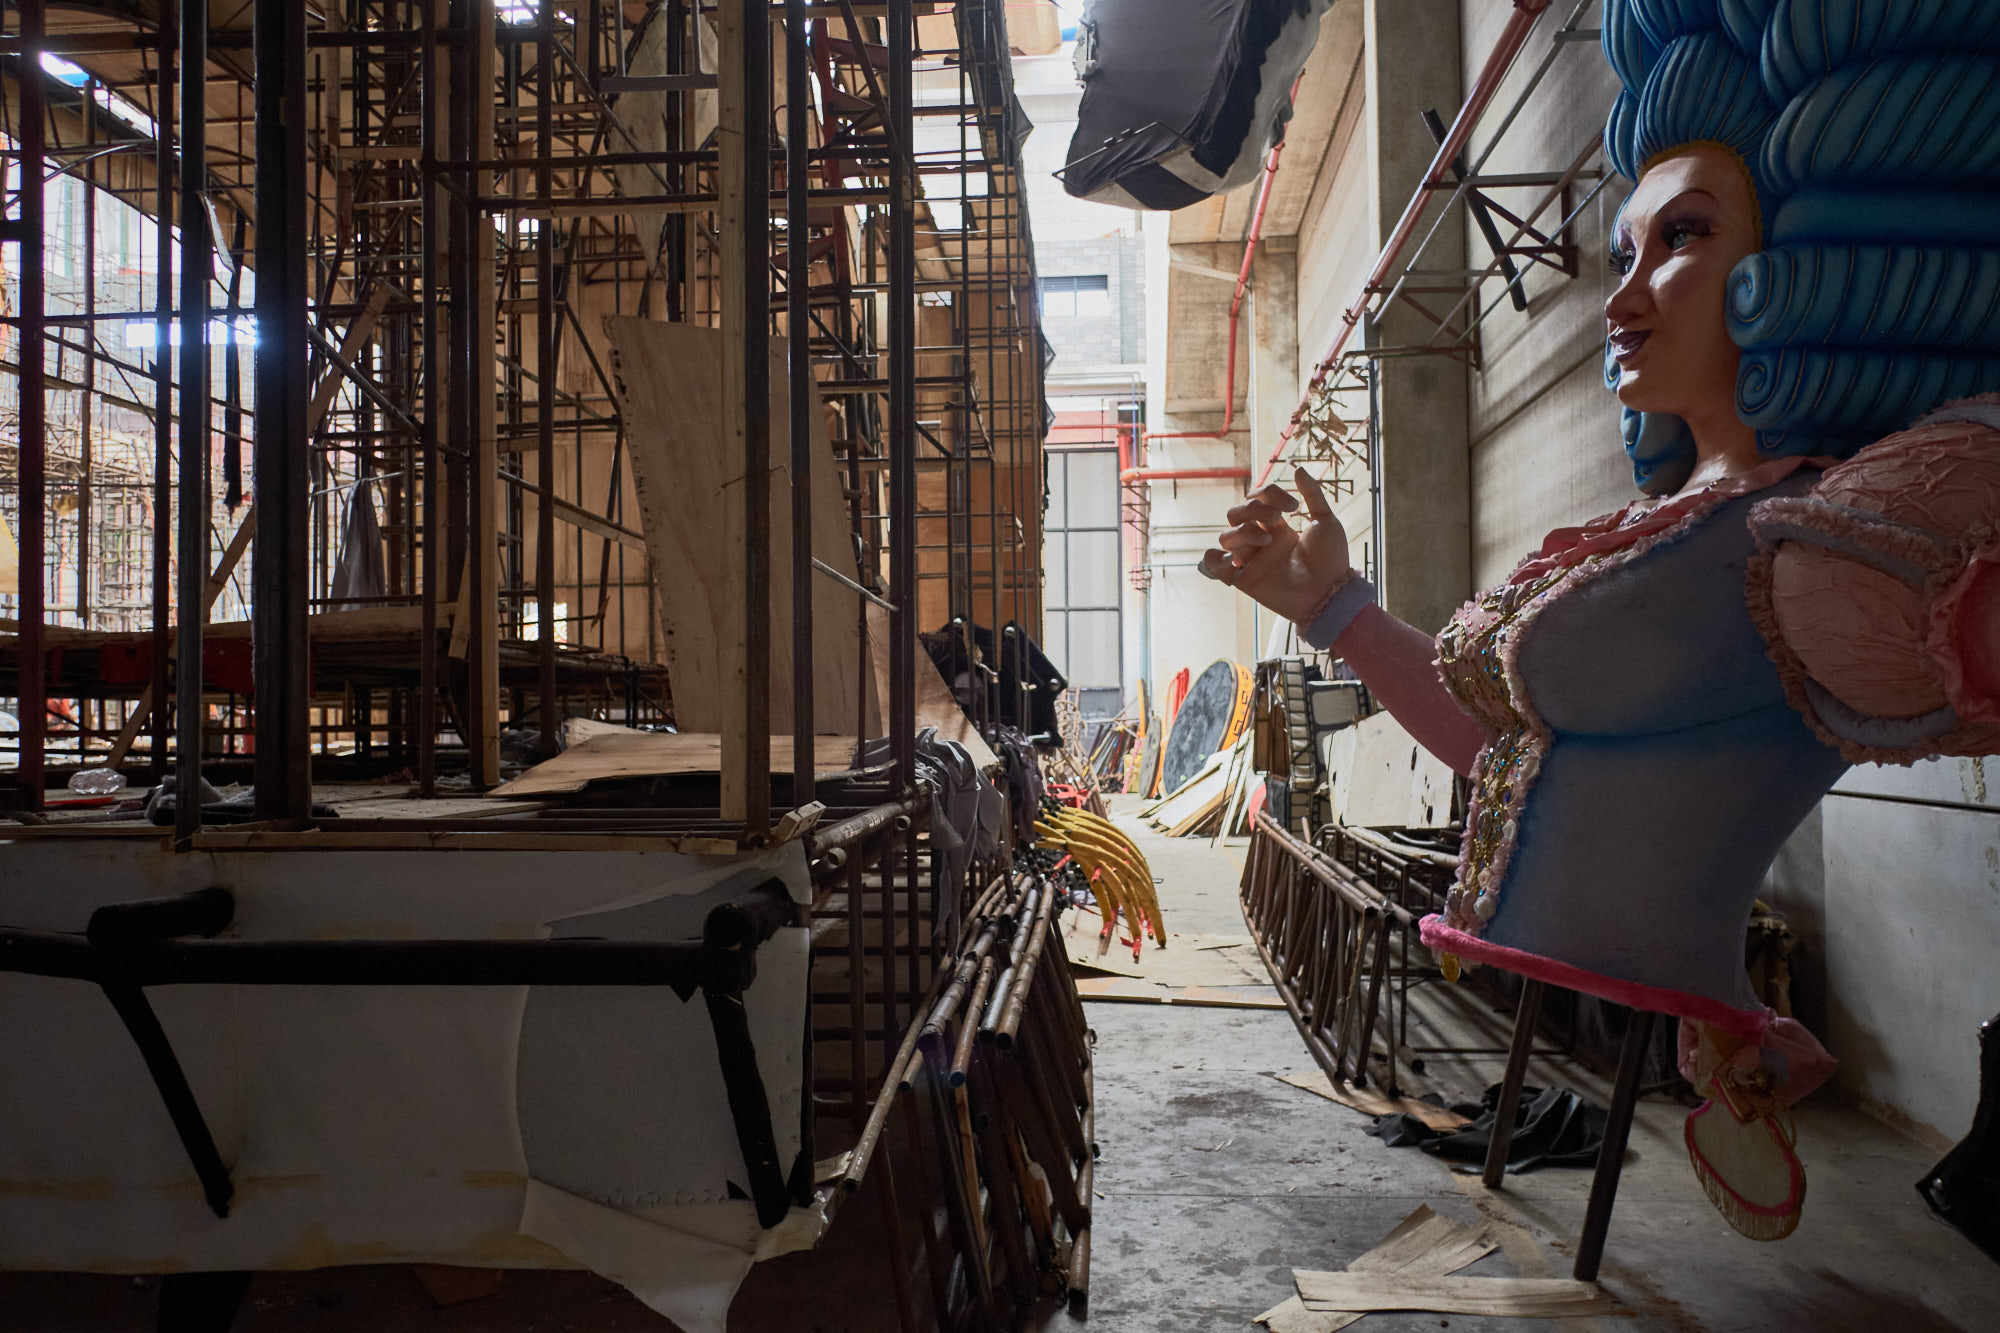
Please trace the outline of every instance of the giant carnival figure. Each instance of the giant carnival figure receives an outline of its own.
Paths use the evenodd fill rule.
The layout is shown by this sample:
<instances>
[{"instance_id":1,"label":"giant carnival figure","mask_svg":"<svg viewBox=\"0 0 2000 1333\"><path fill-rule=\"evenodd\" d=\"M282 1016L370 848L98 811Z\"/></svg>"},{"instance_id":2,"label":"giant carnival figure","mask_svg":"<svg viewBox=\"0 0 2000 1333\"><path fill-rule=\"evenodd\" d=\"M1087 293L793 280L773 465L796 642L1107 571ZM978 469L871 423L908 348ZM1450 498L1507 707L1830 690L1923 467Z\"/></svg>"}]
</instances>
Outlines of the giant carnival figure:
<instances>
[{"instance_id":1,"label":"giant carnival figure","mask_svg":"<svg viewBox=\"0 0 2000 1333\"><path fill-rule=\"evenodd\" d=\"M1636 184L1611 227L1606 382L1623 405L1624 441L1642 498L1616 513L1555 531L1500 584L1465 606L1435 640L1385 614L1348 561L1347 537L1312 478L1296 476L1310 522L1293 530L1294 498L1272 485L1237 507L1202 568L1299 624L1303 639L1346 660L1412 734L1472 781L1455 889L1420 931L1452 976L1463 959L1681 1019L1681 1068L1710 1101L1689 1118L1688 1145L1705 1190L1741 1232L1774 1239L1796 1226L1805 1185L1782 1112L1829 1075L1834 1061L1801 1026L1761 1005L1744 974L1744 933L1756 891L1780 846L1849 764L2000 753L2000 155L2000 5L1990 0L1605 0L1603 47L1623 86L1604 133L1610 162Z\"/></svg>"}]
</instances>

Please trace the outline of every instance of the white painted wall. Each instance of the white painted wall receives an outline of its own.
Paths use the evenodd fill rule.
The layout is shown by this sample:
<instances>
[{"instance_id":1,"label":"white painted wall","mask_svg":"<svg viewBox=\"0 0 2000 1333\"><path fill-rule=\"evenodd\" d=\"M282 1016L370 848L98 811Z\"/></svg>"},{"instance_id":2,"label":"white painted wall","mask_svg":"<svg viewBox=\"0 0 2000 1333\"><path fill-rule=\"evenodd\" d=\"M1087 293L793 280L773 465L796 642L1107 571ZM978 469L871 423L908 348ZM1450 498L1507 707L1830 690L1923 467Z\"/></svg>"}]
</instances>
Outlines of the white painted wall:
<instances>
[{"instance_id":1,"label":"white painted wall","mask_svg":"<svg viewBox=\"0 0 2000 1333\"><path fill-rule=\"evenodd\" d=\"M1869 1107L1937 1144L1967 1132L1977 1100L1977 1028L2000 1011L2000 989L1992 959L2000 934L2000 760L1943 759L1903 768L1868 765L1852 770L1785 848L1766 886L1767 899L1786 914L1803 947L1795 978L1795 1007L1841 1063L1836 1084Z\"/></svg>"}]
</instances>

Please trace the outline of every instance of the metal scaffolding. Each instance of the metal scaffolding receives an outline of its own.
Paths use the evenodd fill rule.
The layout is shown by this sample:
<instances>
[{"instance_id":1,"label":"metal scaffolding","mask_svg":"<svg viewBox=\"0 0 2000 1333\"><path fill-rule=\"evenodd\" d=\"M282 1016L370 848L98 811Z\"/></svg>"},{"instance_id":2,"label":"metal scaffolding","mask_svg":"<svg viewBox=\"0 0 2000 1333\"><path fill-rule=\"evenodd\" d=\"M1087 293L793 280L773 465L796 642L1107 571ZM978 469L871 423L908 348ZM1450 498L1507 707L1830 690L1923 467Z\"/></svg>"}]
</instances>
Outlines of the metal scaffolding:
<instances>
[{"instance_id":1,"label":"metal scaffolding","mask_svg":"<svg viewBox=\"0 0 2000 1333\"><path fill-rule=\"evenodd\" d=\"M633 502L627 414L594 324L609 312L717 327L727 334L749 517L771 447L802 484L816 462L842 470L858 558L839 572L891 606L887 730L907 774L916 631L1039 621L1041 346L1018 149L1026 128L1012 94L1001 4L832 3L741 7L621 0L348 0L317 13L270 3L209 23L205 4L157 1L112 15L9 4L4 58L10 308L15 426L0 443L22 554L16 633L0 645L18 699L54 698L56 711L21 706L16 803L37 807L54 724L58 761L136 763L153 774L253 751L263 814L306 820L311 771L408 767L426 793L443 770L484 789L500 780L502 731L532 727L544 755L570 712L638 724L672 718L672 682L661 667L655 577ZM748 721L776 634L806 645L818 570L768 568L767 533L750 520L739 555L749 604L789 577L796 624L737 626ZM249 613L257 704L175 663L203 661L204 625ZM317 637L328 615L378 623L373 670L344 670ZM761 346L789 352L793 438L768 445ZM758 727L738 728L730 789L751 805L769 767ZM350 531L364 517L380 530L380 570L362 593L342 578ZM114 220L55 233L42 204L57 197ZM835 458L811 459L803 421L824 402ZM807 682L792 711L804 738L813 718ZM120 653L120 669L92 668L91 647ZM770 816L743 806L750 833Z\"/></svg>"}]
</instances>

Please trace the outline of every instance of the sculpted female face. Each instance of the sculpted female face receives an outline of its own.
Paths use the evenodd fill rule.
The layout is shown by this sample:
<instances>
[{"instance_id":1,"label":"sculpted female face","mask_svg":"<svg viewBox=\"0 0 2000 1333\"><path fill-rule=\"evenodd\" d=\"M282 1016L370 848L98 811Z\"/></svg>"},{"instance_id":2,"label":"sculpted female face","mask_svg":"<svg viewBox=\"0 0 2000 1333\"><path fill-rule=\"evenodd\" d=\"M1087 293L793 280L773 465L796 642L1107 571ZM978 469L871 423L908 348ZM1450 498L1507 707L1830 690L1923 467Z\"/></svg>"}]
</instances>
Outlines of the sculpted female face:
<instances>
[{"instance_id":1,"label":"sculpted female face","mask_svg":"<svg viewBox=\"0 0 2000 1333\"><path fill-rule=\"evenodd\" d=\"M1611 349L1619 372L1616 391L1621 403L1635 411L1678 415L1692 423L1735 420L1734 390L1741 353L1728 336L1725 318L1726 279L1735 265L1758 248L1754 198L1742 168L1725 149L1695 145L1666 156L1647 169L1613 227L1611 262L1621 280L1605 307Z\"/></svg>"}]
</instances>

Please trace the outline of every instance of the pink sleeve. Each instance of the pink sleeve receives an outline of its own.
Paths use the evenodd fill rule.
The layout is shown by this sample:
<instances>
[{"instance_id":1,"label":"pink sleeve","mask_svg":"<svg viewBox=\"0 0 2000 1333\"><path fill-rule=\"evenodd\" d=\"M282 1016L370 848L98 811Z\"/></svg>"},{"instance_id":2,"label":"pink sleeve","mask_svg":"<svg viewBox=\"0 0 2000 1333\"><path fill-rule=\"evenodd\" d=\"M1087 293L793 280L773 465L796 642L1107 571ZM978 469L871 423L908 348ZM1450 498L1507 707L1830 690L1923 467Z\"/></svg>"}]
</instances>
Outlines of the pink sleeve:
<instances>
[{"instance_id":1,"label":"pink sleeve","mask_svg":"<svg viewBox=\"0 0 2000 1333\"><path fill-rule=\"evenodd\" d=\"M1459 774L1470 774L1478 753L1489 738L1484 728L1460 707L1439 676L1434 639L1371 604L1361 611L1333 643L1331 651L1349 664L1375 697L1420 744Z\"/></svg>"},{"instance_id":2,"label":"pink sleeve","mask_svg":"<svg viewBox=\"0 0 2000 1333\"><path fill-rule=\"evenodd\" d=\"M1955 418L1949 407L1938 418L1886 437L1827 469L1809 494L1763 500L1752 509L1750 524L1761 545L1746 582L1750 605L1794 708L1849 761L1908 764L1934 755L2000 755L2000 425Z\"/></svg>"}]
</instances>

